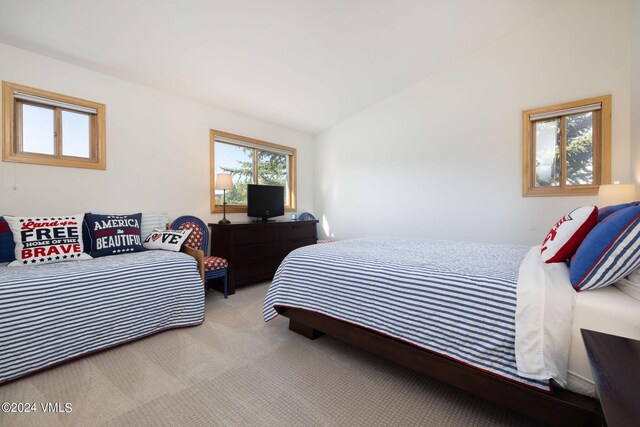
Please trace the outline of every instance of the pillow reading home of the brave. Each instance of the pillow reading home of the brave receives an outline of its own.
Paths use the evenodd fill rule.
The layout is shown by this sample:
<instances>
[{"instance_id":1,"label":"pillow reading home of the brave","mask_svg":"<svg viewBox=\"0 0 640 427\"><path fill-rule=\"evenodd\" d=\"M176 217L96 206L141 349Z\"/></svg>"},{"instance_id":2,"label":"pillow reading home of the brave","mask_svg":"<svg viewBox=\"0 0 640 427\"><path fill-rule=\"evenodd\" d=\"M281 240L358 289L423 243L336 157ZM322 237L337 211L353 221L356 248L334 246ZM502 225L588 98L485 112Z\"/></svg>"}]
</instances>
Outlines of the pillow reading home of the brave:
<instances>
[{"instance_id":1,"label":"pillow reading home of the brave","mask_svg":"<svg viewBox=\"0 0 640 427\"><path fill-rule=\"evenodd\" d=\"M83 214L49 217L36 216L28 217L19 217L5 216L4 218L9 226L13 235L15 246L15 261L11 262L9 266L39 265L49 263L88 259L92 257L83 252L82 232Z\"/></svg>"},{"instance_id":2,"label":"pillow reading home of the brave","mask_svg":"<svg viewBox=\"0 0 640 427\"><path fill-rule=\"evenodd\" d=\"M162 230L157 228L143 241L143 246L147 249L158 249L179 252L192 230Z\"/></svg>"},{"instance_id":3,"label":"pillow reading home of the brave","mask_svg":"<svg viewBox=\"0 0 640 427\"><path fill-rule=\"evenodd\" d=\"M88 230L90 241L90 249L89 254L93 257L98 257L143 251L146 249L142 246L141 235L141 213L127 215L111 215L89 214L85 214L85 226Z\"/></svg>"},{"instance_id":4,"label":"pillow reading home of the brave","mask_svg":"<svg viewBox=\"0 0 640 427\"><path fill-rule=\"evenodd\" d=\"M541 258L546 263L562 262L571 257L576 251L591 229L597 224L598 218L598 209L594 206L583 206L572 211L559 220L549 232L542 243L541 252Z\"/></svg>"}]
</instances>

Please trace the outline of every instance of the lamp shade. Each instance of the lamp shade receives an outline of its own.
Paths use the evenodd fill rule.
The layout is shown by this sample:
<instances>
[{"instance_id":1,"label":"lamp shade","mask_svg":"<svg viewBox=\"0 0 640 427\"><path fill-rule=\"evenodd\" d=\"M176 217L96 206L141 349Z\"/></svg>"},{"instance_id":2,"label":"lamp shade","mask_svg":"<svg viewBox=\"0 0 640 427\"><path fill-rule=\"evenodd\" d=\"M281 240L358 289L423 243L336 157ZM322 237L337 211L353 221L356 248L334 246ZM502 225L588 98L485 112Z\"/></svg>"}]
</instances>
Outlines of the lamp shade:
<instances>
[{"instance_id":1,"label":"lamp shade","mask_svg":"<svg viewBox=\"0 0 640 427\"><path fill-rule=\"evenodd\" d=\"M220 190L225 190L229 191L233 190L233 184L231 174L225 173L220 173L216 175L215 185L215 189Z\"/></svg>"},{"instance_id":2,"label":"lamp shade","mask_svg":"<svg viewBox=\"0 0 640 427\"><path fill-rule=\"evenodd\" d=\"M637 200L637 192L635 184L608 184L604 185L600 185L598 195L598 203L599 207L607 206L629 202Z\"/></svg>"}]
</instances>

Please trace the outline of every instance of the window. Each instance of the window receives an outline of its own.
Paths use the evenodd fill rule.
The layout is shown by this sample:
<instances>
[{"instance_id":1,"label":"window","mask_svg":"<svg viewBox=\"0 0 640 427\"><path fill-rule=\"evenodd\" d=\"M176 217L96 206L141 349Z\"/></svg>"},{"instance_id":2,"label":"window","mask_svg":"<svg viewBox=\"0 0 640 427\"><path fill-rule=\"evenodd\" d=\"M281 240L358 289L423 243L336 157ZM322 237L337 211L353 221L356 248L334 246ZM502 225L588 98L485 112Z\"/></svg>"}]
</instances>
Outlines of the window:
<instances>
[{"instance_id":1,"label":"window","mask_svg":"<svg viewBox=\"0 0 640 427\"><path fill-rule=\"evenodd\" d=\"M7 161L59 166L99 169L106 169L105 142L105 105L10 83L3 81L3 127L4 131L3 150L3 160Z\"/></svg>"},{"instance_id":2,"label":"window","mask_svg":"<svg viewBox=\"0 0 640 427\"><path fill-rule=\"evenodd\" d=\"M215 130L211 130L211 212L223 212L223 190L215 190L215 176L219 173L230 173L235 189L226 192L227 212L247 212L247 184L280 185L285 187L285 209L289 211L296 210L296 149L241 136Z\"/></svg>"},{"instance_id":3,"label":"window","mask_svg":"<svg viewBox=\"0 0 640 427\"><path fill-rule=\"evenodd\" d=\"M541 108L523 111L523 196L596 195L600 184L610 183L611 176L611 95L598 97Z\"/></svg>"}]
</instances>

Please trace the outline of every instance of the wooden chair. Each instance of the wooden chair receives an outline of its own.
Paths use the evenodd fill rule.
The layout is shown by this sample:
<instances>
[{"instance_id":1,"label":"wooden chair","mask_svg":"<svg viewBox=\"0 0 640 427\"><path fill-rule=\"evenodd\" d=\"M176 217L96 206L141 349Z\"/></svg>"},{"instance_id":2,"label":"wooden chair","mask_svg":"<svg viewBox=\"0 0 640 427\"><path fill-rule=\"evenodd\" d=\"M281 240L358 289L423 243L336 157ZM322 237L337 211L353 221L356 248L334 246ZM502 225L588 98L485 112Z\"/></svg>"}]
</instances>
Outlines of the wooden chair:
<instances>
[{"instance_id":1,"label":"wooden chair","mask_svg":"<svg viewBox=\"0 0 640 427\"><path fill-rule=\"evenodd\" d=\"M204 222L198 218L193 216L180 216L173 221L171 225L171 229L178 230L192 230L184 245L201 250L206 254L209 241L209 232L208 228ZM228 297L227 280L228 263L226 259L212 256L204 256L204 281L221 277L223 280L224 299Z\"/></svg>"}]
</instances>

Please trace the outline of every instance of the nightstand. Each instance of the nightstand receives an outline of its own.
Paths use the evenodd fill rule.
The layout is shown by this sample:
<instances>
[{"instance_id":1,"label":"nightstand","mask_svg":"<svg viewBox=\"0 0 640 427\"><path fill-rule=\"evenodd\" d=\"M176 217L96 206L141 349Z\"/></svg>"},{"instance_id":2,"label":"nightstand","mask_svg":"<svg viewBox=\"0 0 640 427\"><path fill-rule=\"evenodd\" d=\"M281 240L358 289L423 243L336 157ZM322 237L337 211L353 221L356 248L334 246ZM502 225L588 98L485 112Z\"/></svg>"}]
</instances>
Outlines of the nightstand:
<instances>
[{"instance_id":1,"label":"nightstand","mask_svg":"<svg viewBox=\"0 0 640 427\"><path fill-rule=\"evenodd\" d=\"M608 427L640 425L640 406L638 398L638 388L640 388L640 341L588 330L581 329L582 334L594 379L597 392Z\"/></svg>"}]
</instances>

